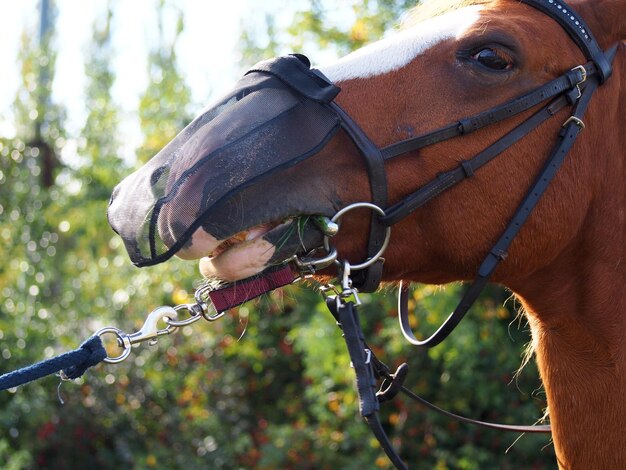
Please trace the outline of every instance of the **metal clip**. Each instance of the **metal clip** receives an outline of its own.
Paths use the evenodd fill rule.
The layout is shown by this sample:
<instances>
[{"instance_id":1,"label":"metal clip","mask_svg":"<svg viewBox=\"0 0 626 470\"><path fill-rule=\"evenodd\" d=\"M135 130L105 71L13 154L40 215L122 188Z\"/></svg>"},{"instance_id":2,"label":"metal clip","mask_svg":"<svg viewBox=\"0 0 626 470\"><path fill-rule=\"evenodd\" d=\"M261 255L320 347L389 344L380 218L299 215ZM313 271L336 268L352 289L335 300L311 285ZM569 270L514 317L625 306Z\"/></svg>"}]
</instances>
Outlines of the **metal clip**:
<instances>
[{"instance_id":1,"label":"metal clip","mask_svg":"<svg viewBox=\"0 0 626 470\"><path fill-rule=\"evenodd\" d=\"M289 262L293 262L300 273L304 276L312 274L331 265L336 259L338 254L336 248L330 248L327 254L321 258L301 257L295 255L287 261Z\"/></svg>"},{"instance_id":2,"label":"metal clip","mask_svg":"<svg viewBox=\"0 0 626 470\"><path fill-rule=\"evenodd\" d=\"M584 122L580 119L574 116L570 116L563 124L562 127L566 127L570 122L574 122L581 130L585 128L585 126Z\"/></svg>"},{"instance_id":3,"label":"metal clip","mask_svg":"<svg viewBox=\"0 0 626 470\"><path fill-rule=\"evenodd\" d=\"M352 288L352 281L350 276L351 272L351 267L349 261L343 261L342 279L342 283L341 283L343 291L342 294L343 295L347 293L351 294Z\"/></svg>"},{"instance_id":4,"label":"metal clip","mask_svg":"<svg viewBox=\"0 0 626 470\"><path fill-rule=\"evenodd\" d=\"M146 319L142 327L138 332L126 336L131 345L146 341L150 341L150 344L155 344L158 337L170 333L173 327L169 325L162 329L158 329L158 322L165 319L176 320L178 315L177 311L173 307L167 306L161 306L151 312Z\"/></svg>"},{"instance_id":5,"label":"metal clip","mask_svg":"<svg viewBox=\"0 0 626 470\"><path fill-rule=\"evenodd\" d=\"M190 316L182 320L178 320L167 317L167 316L163 319L167 325L173 328L177 328L186 326L191 324L199 320L203 317L203 310L200 305L196 304L181 304L174 307L176 312L183 310L189 312Z\"/></svg>"},{"instance_id":6,"label":"metal clip","mask_svg":"<svg viewBox=\"0 0 626 470\"><path fill-rule=\"evenodd\" d=\"M334 298L340 294L340 293L337 287L332 284L325 284L323 285L319 285L318 287L323 298L326 299L331 297Z\"/></svg>"},{"instance_id":7,"label":"metal clip","mask_svg":"<svg viewBox=\"0 0 626 470\"><path fill-rule=\"evenodd\" d=\"M119 363L126 359L130 354L132 345L149 340L151 344L155 344L158 337L172 332L176 328L168 324L164 329L158 329L158 322L162 320L166 322L169 320L176 320L178 313L173 307L163 306L154 310L149 314L142 327L138 332L131 334L127 334L118 328L112 327L106 327L97 331L95 335L101 337L107 334L113 334L117 336L117 342L122 351L118 356L107 356L103 361L109 363Z\"/></svg>"},{"instance_id":8,"label":"metal clip","mask_svg":"<svg viewBox=\"0 0 626 470\"><path fill-rule=\"evenodd\" d=\"M192 308L200 312L200 313L205 320L212 322L221 318L227 312L217 312L208 294L216 287L212 286L206 285L196 290L194 297L197 303Z\"/></svg>"},{"instance_id":9,"label":"metal clip","mask_svg":"<svg viewBox=\"0 0 626 470\"><path fill-rule=\"evenodd\" d=\"M226 312L217 312L214 306L209 298L205 298L211 290L211 286L203 286L195 292L196 303L181 304L174 307L168 306L161 306L149 313L141 329L135 333L129 334L115 327L103 327L94 334L100 338L107 334L112 334L116 336L118 346L123 350L118 356L107 356L103 361L109 363L119 363L126 359L130 354L133 345L147 341L152 345L156 343L159 336L168 335L177 329L191 324L203 318L211 322L221 318ZM186 311L190 316L178 321L178 311ZM163 329L158 326L161 321L166 325Z\"/></svg>"},{"instance_id":10,"label":"metal clip","mask_svg":"<svg viewBox=\"0 0 626 470\"><path fill-rule=\"evenodd\" d=\"M342 277L341 288L342 289L340 293L337 297L337 302L344 302L351 297L353 297L355 305L361 305L361 301L358 295L358 291L353 286L351 276L351 264L347 261L343 261Z\"/></svg>"}]
</instances>

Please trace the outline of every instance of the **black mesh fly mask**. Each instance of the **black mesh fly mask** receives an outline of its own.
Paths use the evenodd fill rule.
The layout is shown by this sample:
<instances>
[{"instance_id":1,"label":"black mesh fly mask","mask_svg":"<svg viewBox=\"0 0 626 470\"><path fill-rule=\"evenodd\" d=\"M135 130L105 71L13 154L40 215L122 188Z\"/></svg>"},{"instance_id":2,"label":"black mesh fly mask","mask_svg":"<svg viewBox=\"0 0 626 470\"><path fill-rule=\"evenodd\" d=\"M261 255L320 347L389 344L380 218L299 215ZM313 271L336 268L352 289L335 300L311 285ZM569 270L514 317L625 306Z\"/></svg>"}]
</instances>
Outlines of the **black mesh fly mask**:
<instances>
[{"instance_id":1,"label":"black mesh fly mask","mask_svg":"<svg viewBox=\"0 0 626 470\"><path fill-rule=\"evenodd\" d=\"M219 240L250 227L240 225L226 233L221 225L211 225L212 216L246 188L316 154L340 128L340 118L328 105L340 90L309 69L308 60L302 56L287 56L258 64L239 81L231 93L196 118L155 157L117 186L111 199L108 215L111 226L122 238L132 261L139 266L153 265L165 261L191 241L192 233L201 228Z\"/></svg>"}]
</instances>

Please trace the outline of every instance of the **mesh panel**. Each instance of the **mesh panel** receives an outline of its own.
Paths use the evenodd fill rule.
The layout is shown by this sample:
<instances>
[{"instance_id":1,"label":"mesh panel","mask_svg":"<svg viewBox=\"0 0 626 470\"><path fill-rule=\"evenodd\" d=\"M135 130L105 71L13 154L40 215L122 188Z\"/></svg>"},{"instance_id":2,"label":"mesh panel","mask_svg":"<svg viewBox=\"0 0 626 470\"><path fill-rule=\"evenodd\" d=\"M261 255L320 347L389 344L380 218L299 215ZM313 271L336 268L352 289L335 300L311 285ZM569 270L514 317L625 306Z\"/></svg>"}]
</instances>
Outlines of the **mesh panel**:
<instances>
[{"instance_id":1,"label":"mesh panel","mask_svg":"<svg viewBox=\"0 0 626 470\"><path fill-rule=\"evenodd\" d=\"M201 114L158 154L143 167L128 177L114 189L108 213L110 225L123 239L132 261L139 266L155 264L168 258L186 244L195 230L200 226L217 239L232 235L210 219L211 212L250 185L317 153L326 143L339 127L338 116L325 104L312 100L296 92L281 80L265 73L252 72L240 80L234 90L217 104Z\"/></svg>"}]
</instances>

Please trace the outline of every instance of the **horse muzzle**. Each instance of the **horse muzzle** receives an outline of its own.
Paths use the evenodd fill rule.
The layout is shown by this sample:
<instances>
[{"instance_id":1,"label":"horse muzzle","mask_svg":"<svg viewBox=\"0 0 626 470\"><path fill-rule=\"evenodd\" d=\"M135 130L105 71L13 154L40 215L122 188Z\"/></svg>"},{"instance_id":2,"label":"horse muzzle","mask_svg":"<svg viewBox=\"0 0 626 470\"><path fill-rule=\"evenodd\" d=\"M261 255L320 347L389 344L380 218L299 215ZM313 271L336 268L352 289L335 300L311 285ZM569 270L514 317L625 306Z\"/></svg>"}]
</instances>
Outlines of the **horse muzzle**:
<instances>
[{"instance_id":1,"label":"horse muzzle","mask_svg":"<svg viewBox=\"0 0 626 470\"><path fill-rule=\"evenodd\" d=\"M211 262L203 262L204 270L210 274L213 269L224 272L227 265L242 265L240 254L256 252L255 262L265 264L282 261L291 254L321 245L322 233L303 221L305 216L325 213L332 216L333 206L305 198L294 201L288 195L293 183L280 176L290 168L318 153L340 129L340 119L329 104L340 90L309 66L308 60L301 56L287 56L258 64L241 79L230 93L200 114L148 163L121 182L114 190L108 210L108 218L112 227L122 238L133 263L138 266L156 265L176 254L184 258L210 257ZM263 268L252 263L245 271L247 275Z\"/></svg>"}]
</instances>

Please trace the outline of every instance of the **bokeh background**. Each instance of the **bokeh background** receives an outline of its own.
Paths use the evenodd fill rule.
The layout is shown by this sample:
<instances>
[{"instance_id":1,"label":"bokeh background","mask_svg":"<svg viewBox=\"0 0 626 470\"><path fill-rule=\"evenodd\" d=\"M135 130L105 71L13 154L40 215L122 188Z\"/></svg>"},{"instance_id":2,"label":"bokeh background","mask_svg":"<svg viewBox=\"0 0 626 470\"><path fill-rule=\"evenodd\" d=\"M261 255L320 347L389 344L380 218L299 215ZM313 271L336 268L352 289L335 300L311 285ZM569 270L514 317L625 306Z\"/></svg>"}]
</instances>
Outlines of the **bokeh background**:
<instances>
[{"instance_id":1,"label":"bokeh background","mask_svg":"<svg viewBox=\"0 0 626 470\"><path fill-rule=\"evenodd\" d=\"M156 267L137 269L130 264L119 238L107 227L107 200L116 183L155 154L205 106L256 61L292 51L305 53L319 64L390 33L414 2L405 0L302 0L158 1L0 0L0 260L0 374L74 348L101 326L115 325L129 332L137 330L153 307L189 302L200 279L195 263L173 260ZM167 469L388 469L390 465L358 413L352 373L340 332L312 286L298 284L232 310L219 323L201 322L135 350L127 361L118 365L98 365L79 380L61 385L55 376L0 394L0 467L4 469L162 468ZM545 399L533 360L518 374L530 336L511 293L492 286L449 340L429 352L415 350L403 340L397 325L394 287L389 285L376 294L363 296L362 320L369 343L385 362L396 365L405 360L412 366L407 385L442 407L480 419L532 424L543 415ZM549 437L511 434L475 428L446 419L400 397L383 407L382 418L400 454L416 469L553 468L554 456ZM433 330L455 305L461 286L416 286L411 303L417 312L414 326L425 333Z\"/></svg>"}]
</instances>

